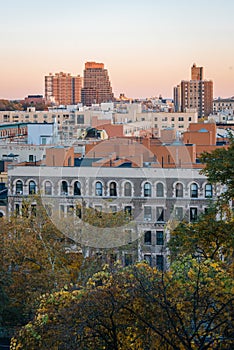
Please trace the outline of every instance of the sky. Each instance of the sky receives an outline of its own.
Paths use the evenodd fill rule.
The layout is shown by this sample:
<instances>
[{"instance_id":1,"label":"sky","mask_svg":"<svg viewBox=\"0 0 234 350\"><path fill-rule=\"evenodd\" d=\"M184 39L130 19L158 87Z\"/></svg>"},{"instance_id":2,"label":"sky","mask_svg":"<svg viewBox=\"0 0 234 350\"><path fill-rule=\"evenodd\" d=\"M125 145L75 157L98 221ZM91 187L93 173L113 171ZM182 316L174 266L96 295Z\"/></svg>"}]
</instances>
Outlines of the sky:
<instances>
[{"instance_id":1,"label":"sky","mask_svg":"<svg viewBox=\"0 0 234 350\"><path fill-rule=\"evenodd\" d=\"M234 0L198 0L194 1L182 0L44 0L37 1L27 0L0 0L1 17L0 24L0 98L16 99L23 98L29 94L44 94L44 76L49 73L68 72L74 75L83 75L84 66L87 61L103 62L108 70L115 97L124 92L127 97L141 98L161 95L168 98L173 98L173 88L182 80L189 80L191 67L193 63L204 67L204 78L214 80L214 97L227 97L234 96Z\"/></svg>"}]
</instances>

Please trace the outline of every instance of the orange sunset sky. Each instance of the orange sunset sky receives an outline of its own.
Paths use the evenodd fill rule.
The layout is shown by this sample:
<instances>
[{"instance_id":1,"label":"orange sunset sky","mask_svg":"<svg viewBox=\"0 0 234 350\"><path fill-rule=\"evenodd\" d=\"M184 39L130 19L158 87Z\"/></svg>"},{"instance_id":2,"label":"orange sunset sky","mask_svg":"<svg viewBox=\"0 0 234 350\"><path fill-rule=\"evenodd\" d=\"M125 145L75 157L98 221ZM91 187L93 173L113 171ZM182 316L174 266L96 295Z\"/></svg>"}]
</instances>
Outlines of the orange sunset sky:
<instances>
[{"instance_id":1,"label":"orange sunset sky","mask_svg":"<svg viewBox=\"0 0 234 350\"><path fill-rule=\"evenodd\" d=\"M85 61L103 62L108 69L115 97L123 92L126 96L134 98L156 96L160 94L164 97L173 98L173 87L183 79L190 79L190 69L193 63L204 67L205 78L214 81L214 97L229 97L234 95L234 23L233 19L234 7L234 0L198 0L194 2L182 0L123 0L113 1L101 0L97 1L63 0L43 0L34 2L27 0L8 0L1 3L0 40L0 98L18 99L23 98L29 94L44 94L44 76L50 72L54 73L61 71L83 75Z\"/></svg>"}]
</instances>

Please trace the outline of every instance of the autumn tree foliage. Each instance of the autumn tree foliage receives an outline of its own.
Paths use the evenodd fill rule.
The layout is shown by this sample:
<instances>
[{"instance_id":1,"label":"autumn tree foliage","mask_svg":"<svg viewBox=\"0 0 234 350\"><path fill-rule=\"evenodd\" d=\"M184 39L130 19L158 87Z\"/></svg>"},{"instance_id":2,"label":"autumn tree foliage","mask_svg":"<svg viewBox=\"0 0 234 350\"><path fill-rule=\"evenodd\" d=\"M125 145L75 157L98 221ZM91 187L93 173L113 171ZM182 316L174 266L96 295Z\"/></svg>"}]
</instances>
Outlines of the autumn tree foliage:
<instances>
[{"instance_id":1,"label":"autumn tree foliage","mask_svg":"<svg viewBox=\"0 0 234 350\"><path fill-rule=\"evenodd\" d=\"M0 308L0 321L2 326L7 327L15 327L20 326L28 322L32 317L36 308L38 307L38 299L40 295L49 291L54 291L62 288L65 284L74 283L77 279L78 274L82 261L82 257L80 253L66 254L66 246L69 246L69 240L52 224L38 198L34 198L24 202L22 216L13 216L9 219L2 219L0 229L0 233L2 242L1 247L1 258L2 256L0 276L2 277L0 281L0 294L1 292L6 300ZM37 200L36 210L32 205Z\"/></svg>"},{"instance_id":2,"label":"autumn tree foliage","mask_svg":"<svg viewBox=\"0 0 234 350\"><path fill-rule=\"evenodd\" d=\"M222 265L209 259L202 263L194 260L178 262L174 264L170 272L163 273L143 263L113 272L107 267L93 276L84 287L71 291L65 290L55 293L49 293L42 296L40 305L33 321L27 324L11 342L11 349L88 349L178 349L229 349L233 341L231 313L233 300L232 295L232 276L223 269Z\"/></svg>"}]
</instances>

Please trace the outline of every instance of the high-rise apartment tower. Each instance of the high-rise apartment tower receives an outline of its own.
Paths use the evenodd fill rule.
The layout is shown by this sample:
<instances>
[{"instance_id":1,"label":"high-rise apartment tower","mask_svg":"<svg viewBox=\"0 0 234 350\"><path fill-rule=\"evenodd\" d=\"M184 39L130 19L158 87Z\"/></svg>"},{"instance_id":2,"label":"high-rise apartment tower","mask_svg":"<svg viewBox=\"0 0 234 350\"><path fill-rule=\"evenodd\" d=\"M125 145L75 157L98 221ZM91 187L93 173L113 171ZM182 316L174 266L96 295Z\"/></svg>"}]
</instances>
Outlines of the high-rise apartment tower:
<instances>
[{"instance_id":1,"label":"high-rise apartment tower","mask_svg":"<svg viewBox=\"0 0 234 350\"><path fill-rule=\"evenodd\" d=\"M195 63L191 68L191 80L187 81L183 80L180 84L174 87L174 104L176 112L185 112L191 109L196 109L198 113L198 117L202 117L207 116L213 111L213 82L210 80L203 80L203 67L197 67Z\"/></svg>"},{"instance_id":2,"label":"high-rise apartment tower","mask_svg":"<svg viewBox=\"0 0 234 350\"><path fill-rule=\"evenodd\" d=\"M60 72L53 75L52 73L45 77L45 97L47 102L53 102L58 105L67 105L76 104L81 102L82 77L78 76L71 76L71 74L67 73Z\"/></svg>"},{"instance_id":3,"label":"high-rise apartment tower","mask_svg":"<svg viewBox=\"0 0 234 350\"><path fill-rule=\"evenodd\" d=\"M109 78L107 69L104 69L104 64L102 63L90 62L86 62L85 65L84 76L83 87L81 91L81 98L83 105L90 106L93 104L99 104L103 102L108 102L114 100L114 96L112 90L111 84Z\"/></svg>"}]
</instances>

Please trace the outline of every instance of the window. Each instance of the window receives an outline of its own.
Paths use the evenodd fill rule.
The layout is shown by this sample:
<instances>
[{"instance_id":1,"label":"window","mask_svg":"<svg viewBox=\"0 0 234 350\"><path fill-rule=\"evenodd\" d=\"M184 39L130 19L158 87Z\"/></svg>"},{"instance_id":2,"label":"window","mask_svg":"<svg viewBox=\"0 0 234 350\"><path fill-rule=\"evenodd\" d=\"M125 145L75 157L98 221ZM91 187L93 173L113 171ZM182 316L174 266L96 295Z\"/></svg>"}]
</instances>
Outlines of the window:
<instances>
[{"instance_id":1,"label":"window","mask_svg":"<svg viewBox=\"0 0 234 350\"><path fill-rule=\"evenodd\" d=\"M44 185L44 187L45 195L52 195L52 185L50 181L46 181Z\"/></svg>"},{"instance_id":2,"label":"window","mask_svg":"<svg viewBox=\"0 0 234 350\"><path fill-rule=\"evenodd\" d=\"M183 117L179 117L178 120L179 121L184 121L184 118Z\"/></svg>"},{"instance_id":3,"label":"window","mask_svg":"<svg viewBox=\"0 0 234 350\"><path fill-rule=\"evenodd\" d=\"M158 270L163 271L164 267L164 259L162 255L156 255L156 265Z\"/></svg>"},{"instance_id":4,"label":"window","mask_svg":"<svg viewBox=\"0 0 234 350\"><path fill-rule=\"evenodd\" d=\"M152 207L150 206L145 206L144 209L144 220L147 221L151 221L152 219Z\"/></svg>"},{"instance_id":5,"label":"window","mask_svg":"<svg viewBox=\"0 0 234 350\"><path fill-rule=\"evenodd\" d=\"M160 222L164 222L164 208L162 207L157 207L156 210L156 221Z\"/></svg>"},{"instance_id":6,"label":"window","mask_svg":"<svg viewBox=\"0 0 234 350\"><path fill-rule=\"evenodd\" d=\"M144 261L146 261L151 267L152 265L152 258L151 254L145 254L144 257Z\"/></svg>"},{"instance_id":7,"label":"window","mask_svg":"<svg viewBox=\"0 0 234 350\"><path fill-rule=\"evenodd\" d=\"M157 183L156 188L156 196L159 197L164 197L164 187L162 183Z\"/></svg>"},{"instance_id":8,"label":"window","mask_svg":"<svg viewBox=\"0 0 234 350\"><path fill-rule=\"evenodd\" d=\"M36 185L34 181L32 179L29 183L29 194L31 195L36 193Z\"/></svg>"},{"instance_id":9,"label":"window","mask_svg":"<svg viewBox=\"0 0 234 350\"><path fill-rule=\"evenodd\" d=\"M211 198L213 194L212 193L212 185L210 184L206 184L205 187L205 198Z\"/></svg>"},{"instance_id":10,"label":"window","mask_svg":"<svg viewBox=\"0 0 234 350\"><path fill-rule=\"evenodd\" d=\"M84 115L78 115L77 118L77 124L84 124Z\"/></svg>"},{"instance_id":11,"label":"window","mask_svg":"<svg viewBox=\"0 0 234 350\"><path fill-rule=\"evenodd\" d=\"M144 244L147 245L151 245L152 243L152 235L151 231L146 231L144 234Z\"/></svg>"},{"instance_id":12,"label":"window","mask_svg":"<svg viewBox=\"0 0 234 350\"><path fill-rule=\"evenodd\" d=\"M103 187L102 183L98 181L97 183L96 181L95 188L95 195L98 196L102 196L103 194Z\"/></svg>"},{"instance_id":13,"label":"window","mask_svg":"<svg viewBox=\"0 0 234 350\"><path fill-rule=\"evenodd\" d=\"M34 155L29 155L29 162L33 162L34 160Z\"/></svg>"},{"instance_id":14,"label":"window","mask_svg":"<svg viewBox=\"0 0 234 350\"><path fill-rule=\"evenodd\" d=\"M16 203L15 206L15 214L17 217L20 213L20 204Z\"/></svg>"},{"instance_id":15,"label":"window","mask_svg":"<svg viewBox=\"0 0 234 350\"><path fill-rule=\"evenodd\" d=\"M19 179L16 183L16 194L21 194L19 195L23 194L23 182L20 180Z\"/></svg>"},{"instance_id":16,"label":"window","mask_svg":"<svg viewBox=\"0 0 234 350\"><path fill-rule=\"evenodd\" d=\"M176 189L175 193L176 191L176 197L179 198L183 197L183 185L181 183L177 183L176 186L175 191Z\"/></svg>"},{"instance_id":17,"label":"window","mask_svg":"<svg viewBox=\"0 0 234 350\"><path fill-rule=\"evenodd\" d=\"M130 182L126 182L124 185L124 196L126 196L131 197L132 195L132 187Z\"/></svg>"},{"instance_id":18,"label":"window","mask_svg":"<svg viewBox=\"0 0 234 350\"><path fill-rule=\"evenodd\" d=\"M132 207L130 206L125 206L124 209L125 214L129 217L133 216L132 215Z\"/></svg>"},{"instance_id":19,"label":"window","mask_svg":"<svg viewBox=\"0 0 234 350\"><path fill-rule=\"evenodd\" d=\"M133 261L132 256L132 254L125 254L124 261L125 259L125 266L127 266L132 265Z\"/></svg>"},{"instance_id":20,"label":"window","mask_svg":"<svg viewBox=\"0 0 234 350\"><path fill-rule=\"evenodd\" d=\"M151 184L147 182L144 184L144 197L151 197L152 193Z\"/></svg>"},{"instance_id":21,"label":"window","mask_svg":"<svg viewBox=\"0 0 234 350\"><path fill-rule=\"evenodd\" d=\"M32 216L36 216L36 204L32 204L31 207L31 214Z\"/></svg>"},{"instance_id":22,"label":"window","mask_svg":"<svg viewBox=\"0 0 234 350\"><path fill-rule=\"evenodd\" d=\"M194 222L197 221L197 208L190 208L190 222Z\"/></svg>"},{"instance_id":23,"label":"window","mask_svg":"<svg viewBox=\"0 0 234 350\"><path fill-rule=\"evenodd\" d=\"M100 205L95 205L94 208L96 217L102 218L102 206Z\"/></svg>"},{"instance_id":24,"label":"window","mask_svg":"<svg viewBox=\"0 0 234 350\"><path fill-rule=\"evenodd\" d=\"M61 186L61 195L68 195L68 185L66 181L62 181Z\"/></svg>"},{"instance_id":25,"label":"window","mask_svg":"<svg viewBox=\"0 0 234 350\"><path fill-rule=\"evenodd\" d=\"M116 205L112 205L111 204L110 209L112 213L116 213L117 211L117 206Z\"/></svg>"},{"instance_id":26,"label":"window","mask_svg":"<svg viewBox=\"0 0 234 350\"><path fill-rule=\"evenodd\" d=\"M81 185L79 181L76 181L74 184L74 196L80 196L81 194Z\"/></svg>"},{"instance_id":27,"label":"window","mask_svg":"<svg viewBox=\"0 0 234 350\"><path fill-rule=\"evenodd\" d=\"M77 217L81 219L82 215L81 206L80 205L76 205L76 212L75 213Z\"/></svg>"},{"instance_id":28,"label":"window","mask_svg":"<svg viewBox=\"0 0 234 350\"><path fill-rule=\"evenodd\" d=\"M69 216L73 216L74 214L74 206L73 205L69 205L67 208L67 215Z\"/></svg>"},{"instance_id":29,"label":"window","mask_svg":"<svg viewBox=\"0 0 234 350\"><path fill-rule=\"evenodd\" d=\"M110 196L117 196L117 187L115 182L111 182L110 185Z\"/></svg>"},{"instance_id":30,"label":"window","mask_svg":"<svg viewBox=\"0 0 234 350\"><path fill-rule=\"evenodd\" d=\"M198 185L194 183L192 185L191 183L190 190L190 194L191 198L198 198Z\"/></svg>"},{"instance_id":31,"label":"window","mask_svg":"<svg viewBox=\"0 0 234 350\"><path fill-rule=\"evenodd\" d=\"M156 234L156 245L163 245L164 243L164 232L162 231L157 231Z\"/></svg>"},{"instance_id":32,"label":"window","mask_svg":"<svg viewBox=\"0 0 234 350\"><path fill-rule=\"evenodd\" d=\"M180 221L183 219L183 207L176 207L175 210L175 218Z\"/></svg>"}]
</instances>

